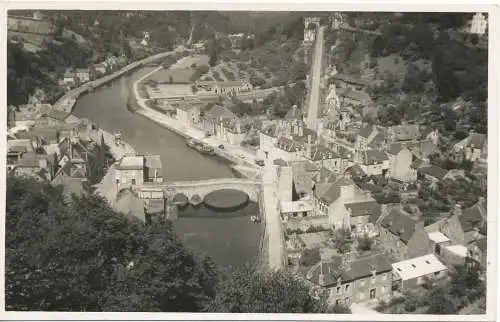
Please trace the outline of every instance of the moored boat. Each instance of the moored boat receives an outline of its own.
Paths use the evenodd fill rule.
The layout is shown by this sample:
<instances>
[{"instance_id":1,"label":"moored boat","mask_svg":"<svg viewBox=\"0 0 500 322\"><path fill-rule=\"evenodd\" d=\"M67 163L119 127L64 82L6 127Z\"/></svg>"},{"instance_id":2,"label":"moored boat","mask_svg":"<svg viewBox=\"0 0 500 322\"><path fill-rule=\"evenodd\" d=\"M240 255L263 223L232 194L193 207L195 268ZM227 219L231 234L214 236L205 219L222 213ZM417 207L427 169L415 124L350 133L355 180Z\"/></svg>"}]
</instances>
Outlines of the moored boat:
<instances>
[{"instance_id":1,"label":"moored boat","mask_svg":"<svg viewBox=\"0 0 500 322\"><path fill-rule=\"evenodd\" d=\"M260 222L260 218L256 216L251 216L250 218L252 222L256 223Z\"/></svg>"}]
</instances>

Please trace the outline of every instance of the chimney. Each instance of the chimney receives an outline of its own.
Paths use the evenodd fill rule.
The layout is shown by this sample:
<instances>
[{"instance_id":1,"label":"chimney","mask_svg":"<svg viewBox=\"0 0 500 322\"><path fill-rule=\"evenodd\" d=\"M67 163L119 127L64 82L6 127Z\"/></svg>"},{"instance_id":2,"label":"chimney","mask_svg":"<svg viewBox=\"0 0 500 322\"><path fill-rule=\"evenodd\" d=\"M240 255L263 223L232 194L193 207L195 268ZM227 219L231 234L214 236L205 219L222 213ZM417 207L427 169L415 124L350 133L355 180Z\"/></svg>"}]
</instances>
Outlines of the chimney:
<instances>
[{"instance_id":1,"label":"chimney","mask_svg":"<svg viewBox=\"0 0 500 322\"><path fill-rule=\"evenodd\" d=\"M455 204L453 208L453 213L451 214L459 216L462 215L462 209L460 204Z\"/></svg>"},{"instance_id":2,"label":"chimney","mask_svg":"<svg viewBox=\"0 0 500 322\"><path fill-rule=\"evenodd\" d=\"M325 277L323 271L323 264L321 260L320 265L320 272L318 280L318 284L322 286L326 285L325 284Z\"/></svg>"}]
</instances>

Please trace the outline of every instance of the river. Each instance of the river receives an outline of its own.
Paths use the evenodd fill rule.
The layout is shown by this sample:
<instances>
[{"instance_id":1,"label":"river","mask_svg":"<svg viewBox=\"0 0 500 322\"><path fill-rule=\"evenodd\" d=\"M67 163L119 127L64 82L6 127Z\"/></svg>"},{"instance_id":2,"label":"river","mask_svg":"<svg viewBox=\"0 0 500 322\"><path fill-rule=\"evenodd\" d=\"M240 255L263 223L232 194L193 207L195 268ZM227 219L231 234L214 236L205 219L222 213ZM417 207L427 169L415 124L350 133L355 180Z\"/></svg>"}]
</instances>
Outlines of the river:
<instances>
[{"instance_id":1,"label":"river","mask_svg":"<svg viewBox=\"0 0 500 322\"><path fill-rule=\"evenodd\" d=\"M75 104L73 114L81 118L87 118L93 121L101 128L110 132L120 129L124 141L128 143L139 153L157 154L161 156L163 175L165 181L208 179L235 177L228 163L217 158L205 156L193 150L186 145L184 138L139 115L133 114L127 109L128 89L130 84L154 69L147 67L139 69L89 93L82 95ZM177 235L191 248L196 251L201 251L212 257L221 266L241 266L248 262L253 262L258 254L261 234L260 226L250 222L249 216L255 214L255 207L247 207L245 215L222 218L215 218L211 216L200 216L180 217L175 224ZM206 213L205 209L196 210L201 214Z\"/></svg>"}]
</instances>

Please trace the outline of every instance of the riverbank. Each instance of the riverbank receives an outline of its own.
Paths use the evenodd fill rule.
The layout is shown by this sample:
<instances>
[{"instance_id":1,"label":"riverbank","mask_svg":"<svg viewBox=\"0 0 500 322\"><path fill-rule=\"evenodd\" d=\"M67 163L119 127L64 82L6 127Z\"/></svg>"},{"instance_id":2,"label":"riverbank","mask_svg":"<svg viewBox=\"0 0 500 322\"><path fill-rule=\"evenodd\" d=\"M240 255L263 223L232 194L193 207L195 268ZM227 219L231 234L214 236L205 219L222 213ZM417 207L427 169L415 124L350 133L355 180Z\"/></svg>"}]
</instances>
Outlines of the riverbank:
<instances>
[{"instance_id":1,"label":"riverbank","mask_svg":"<svg viewBox=\"0 0 500 322\"><path fill-rule=\"evenodd\" d=\"M54 109L61 110L68 113L71 113L77 99L81 95L89 91L104 85L119 77L144 65L184 50L184 47L179 47L172 51L159 53L148 57L141 60L130 63L119 70L95 80L87 82L65 94L53 104Z\"/></svg>"},{"instance_id":2,"label":"riverbank","mask_svg":"<svg viewBox=\"0 0 500 322\"><path fill-rule=\"evenodd\" d=\"M194 139L206 144L214 149L216 154L238 165L257 168L256 162L257 156L236 145L231 145L224 141L215 137L206 137L205 132L200 129L185 126L178 120L160 112L146 105L147 99L140 96L139 85L140 83L163 68L159 67L135 81L132 87L131 100L136 102L130 102L129 110L135 113L143 116L175 133L185 138ZM223 149L218 147L224 145Z\"/></svg>"}]
</instances>

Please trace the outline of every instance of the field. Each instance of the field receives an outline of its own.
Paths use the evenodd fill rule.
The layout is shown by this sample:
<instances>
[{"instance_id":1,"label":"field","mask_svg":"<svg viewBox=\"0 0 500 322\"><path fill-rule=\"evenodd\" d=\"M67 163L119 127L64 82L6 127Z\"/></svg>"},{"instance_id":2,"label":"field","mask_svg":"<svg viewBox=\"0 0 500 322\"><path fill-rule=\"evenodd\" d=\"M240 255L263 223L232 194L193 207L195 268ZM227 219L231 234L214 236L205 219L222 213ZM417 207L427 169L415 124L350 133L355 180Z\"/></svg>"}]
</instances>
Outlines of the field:
<instances>
[{"instance_id":1,"label":"field","mask_svg":"<svg viewBox=\"0 0 500 322\"><path fill-rule=\"evenodd\" d=\"M153 80L159 83L189 84L192 83L191 77L195 73L196 69L191 67L206 65L208 65L208 56L204 55L196 55L192 57L190 56L181 59L175 64L168 69L163 69L151 75L148 79Z\"/></svg>"}]
</instances>

